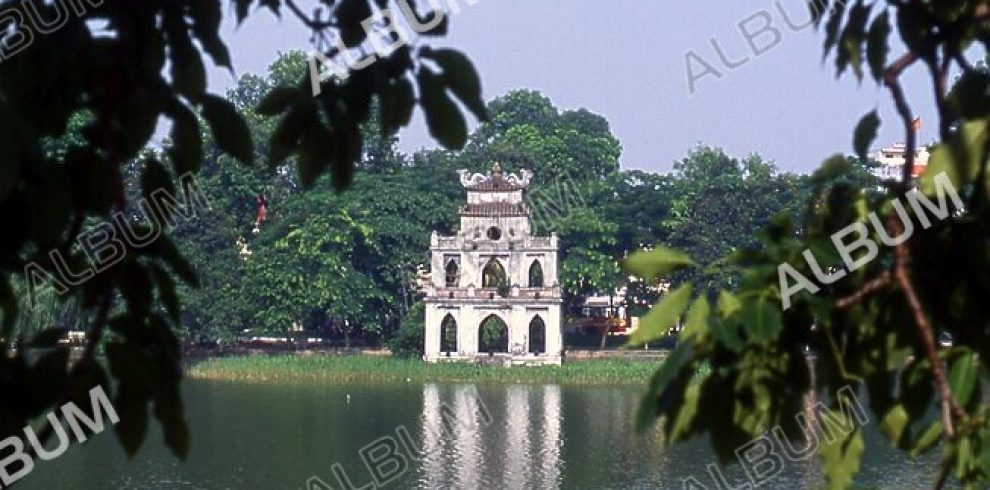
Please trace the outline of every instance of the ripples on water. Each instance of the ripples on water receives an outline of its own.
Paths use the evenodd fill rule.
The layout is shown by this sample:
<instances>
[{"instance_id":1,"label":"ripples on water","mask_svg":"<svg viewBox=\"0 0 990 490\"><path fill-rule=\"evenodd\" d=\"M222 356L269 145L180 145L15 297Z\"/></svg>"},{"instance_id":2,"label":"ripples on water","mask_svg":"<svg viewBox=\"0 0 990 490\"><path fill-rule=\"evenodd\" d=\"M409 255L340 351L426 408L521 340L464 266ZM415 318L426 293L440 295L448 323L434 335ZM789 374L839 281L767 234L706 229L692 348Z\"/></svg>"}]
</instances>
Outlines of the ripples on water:
<instances>
[{"instance_id":1,"label":"ripples on water","mask_svg":"<svg viewBox=\"0 0 990 490\"><path fill-rule=\"evenodd\" d=\"M358 449L384 436L396 437L398 427L407 430L418 450L419 461L386 488L453 489L684 489L683 479L692 476L711 489L717 488L705 467L715 461L706 440L692 440L669 449L661 445L658 432L634 434L630 420L639 399L635 388L510 385L408 384L368 386L259 386L189 381L184 391L193 438L189 460L181 464L163 449L157 427L152 430L138 457L129 462L109 430L74 448L53 462L37 462L34 472L14 488L103 490L108 489L307 489L306 480L315 475L335 489L345 489L334 478L330 467L337 462L358 489L372 481L359 456ZM859 482L871 488L909 489L929 487L935 472L935 460L910 461L885 445L872 427L867 425L867 451ZM762 488L797 490L819 488L823 481L813 462L787 464L783 473ZM745 481L743 470L736 465L724 473L735 488ZM444 424L444 411L454 423Z\"/></svg>"}]
</instances>

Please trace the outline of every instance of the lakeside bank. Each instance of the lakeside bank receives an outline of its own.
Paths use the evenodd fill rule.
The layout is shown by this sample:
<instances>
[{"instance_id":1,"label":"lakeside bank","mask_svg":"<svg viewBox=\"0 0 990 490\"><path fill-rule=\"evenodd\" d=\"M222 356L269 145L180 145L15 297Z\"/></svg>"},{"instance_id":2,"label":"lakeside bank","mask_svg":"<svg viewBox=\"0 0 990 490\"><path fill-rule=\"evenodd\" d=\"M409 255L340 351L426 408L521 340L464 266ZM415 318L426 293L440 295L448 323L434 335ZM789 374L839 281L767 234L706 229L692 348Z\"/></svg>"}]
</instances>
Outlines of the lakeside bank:
<instances>
[{"instance_id":1,"label":"lakeside bank","mask_svg":"<svg viewBox=\"0 0 990 490\"><path fill-rule=\"evenodd\" d=\"M246 356L211 358L196 362L187 368L187 376L192 379L257 383L329 383L382 382L429 382L434 381L500 383L551 383L575 385L642 385L648 381L660 364L660 360L654 357L639 359L625 357L570 360L559 366L525 366L505 367L485 366L463 363L427 363L420 360L368 355L313 355Z\"/></svg>"}]
</instances>

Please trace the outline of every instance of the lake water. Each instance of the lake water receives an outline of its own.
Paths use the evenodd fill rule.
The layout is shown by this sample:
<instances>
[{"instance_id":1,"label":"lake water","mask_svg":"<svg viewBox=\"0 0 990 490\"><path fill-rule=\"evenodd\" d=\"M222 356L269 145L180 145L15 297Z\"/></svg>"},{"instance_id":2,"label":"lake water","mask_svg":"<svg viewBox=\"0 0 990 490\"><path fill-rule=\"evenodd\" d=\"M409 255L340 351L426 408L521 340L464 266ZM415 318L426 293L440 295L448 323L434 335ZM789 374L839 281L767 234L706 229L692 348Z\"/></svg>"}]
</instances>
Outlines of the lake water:
<instances>
[{"instance_id":1,"label":"lake water","mask_svg":"<svg viewBox=\"0 0 990 490\"><path fill-rule=\"evenodd\" d=\"M14 487L18 489L346 489L334 472L361 490L372 490L373 477L361 458L361 447L370 448L369 458L381 460L382 478L396 477L382 488L535 489L681 489L685 478L694 477L706 488L719 489L705 467L715 461L706 440L694 440L669 448L662 446L657 433L636 434L629 425L638 400L638 388L521 385L407 384L332 386L275 386L186 381L184 389L193 442L187 462L179 462L163 448L156 424L137 457L129 461L110 430L76 445L56 461L37 462L34 471ZM867 452L858 482L871 488L909 489L929 487L936 473L934 458L911 462L888 447L868 423ZM761 488L802 489L819 487L822 482L813 462L786 463L783 472ZM737 464L724 473L733 489L744 488L745 474ZM388 457L394 450L410 463L403 468L399 457ZM314 476L329 486L306 484Z\"/></svg>"}]
</instances>

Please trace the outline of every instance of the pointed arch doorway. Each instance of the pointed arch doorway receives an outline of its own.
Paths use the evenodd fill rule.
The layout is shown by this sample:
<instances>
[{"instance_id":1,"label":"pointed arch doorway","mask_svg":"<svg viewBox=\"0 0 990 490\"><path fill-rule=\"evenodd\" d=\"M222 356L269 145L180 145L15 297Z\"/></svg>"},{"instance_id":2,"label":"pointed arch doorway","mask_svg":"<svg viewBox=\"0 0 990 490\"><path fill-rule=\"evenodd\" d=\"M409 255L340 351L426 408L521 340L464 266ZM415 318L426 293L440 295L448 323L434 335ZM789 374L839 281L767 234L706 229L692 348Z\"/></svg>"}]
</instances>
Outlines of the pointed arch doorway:
<instances>
[{"instance_id":1,"label":"pointed arch doorway","mask_svg":"<svg viewBox=\"0 0 990 490\"><path fill-rule=\"evenodd\" d=\"M508 353L508 327L504 321L497 315L491 314L482 321L479 326L478 339L478 353Z\"/></svg>"},{"instance_id":2,"label":"pointed arch doorway","mask_svg":"<svg viewBox=\"0 0 990 490\"><path fill-rule=\"evenodd\" d=\"M529 342L528 353L537 355L546 353L546 327L545 323L539 315L536 315L531 321L529 325Z\"/></svg>"},{"instance_id":3,"label":"pointed arch doorway","mask_svg":"<svg viewBox=\"0 0 990 490\"><path fill-rule=\"evenodd\" d=\"M457 352L457 323L452 314L448 313L441 322L441 342L440 351L446 353Z\"/></svg>"}]
</instances>

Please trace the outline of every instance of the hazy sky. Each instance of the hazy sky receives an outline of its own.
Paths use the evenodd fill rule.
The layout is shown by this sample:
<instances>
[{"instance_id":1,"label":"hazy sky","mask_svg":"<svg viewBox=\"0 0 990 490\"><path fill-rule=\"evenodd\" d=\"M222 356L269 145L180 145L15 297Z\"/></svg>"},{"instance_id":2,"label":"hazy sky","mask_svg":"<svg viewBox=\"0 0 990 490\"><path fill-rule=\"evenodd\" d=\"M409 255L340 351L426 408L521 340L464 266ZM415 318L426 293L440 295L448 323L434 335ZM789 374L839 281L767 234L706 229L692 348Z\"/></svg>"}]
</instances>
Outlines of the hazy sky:
<instances>
[{"instance_id":1,"label":"hazy sky","mask_svg":"<svg viewBox=\"0 0 990 490\"><path fill-rule=\"evenodd\" d=\"M736 157L756 152L788 171L810 171L833 152L851 152L852 128L863 114L877 107L884 122L879 143L886 145L900 140L889 94L867 78L860 86L850 74L836 81L832 60L821 63L822 35L811 27L793 29L808 22L804 0L709 1L685 0L478 0L475 6L461 0L462 11L452 19L450 35L439 43L464 50L481 73L486 100L518 88L536 89L549 96L560 109L586 108L607 118L623 147L622 167L666 172L698 142L720 146ZM291 16L280 22L266 10L259 10L237 30L229 18L225 26L237 73L263 73L278 51L309 48L309 33ZM924 120L920 141L927 142L936 135L934 104L920 66L903 79L915 111ZM406 151L434 146L418 113L413 125L401 134L401 148ZM721 75L708 74L696 81L695 94L689 94L687 52L698 55L691 65L696 76L705 70L697 59L709 63ZM227 71L214 70L210 73L212 89L221 93L234 82ZM767 31L752 40L761 53L756 57L739 23L750 19L743 26L755 34L768 24L779 36ZM711 40L718 44L728 62L740 65L730 69L719 59ZM891 58L901 53L894 47Z\"/></svg>"}]
</instances>

